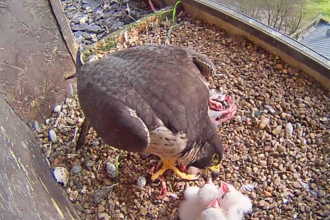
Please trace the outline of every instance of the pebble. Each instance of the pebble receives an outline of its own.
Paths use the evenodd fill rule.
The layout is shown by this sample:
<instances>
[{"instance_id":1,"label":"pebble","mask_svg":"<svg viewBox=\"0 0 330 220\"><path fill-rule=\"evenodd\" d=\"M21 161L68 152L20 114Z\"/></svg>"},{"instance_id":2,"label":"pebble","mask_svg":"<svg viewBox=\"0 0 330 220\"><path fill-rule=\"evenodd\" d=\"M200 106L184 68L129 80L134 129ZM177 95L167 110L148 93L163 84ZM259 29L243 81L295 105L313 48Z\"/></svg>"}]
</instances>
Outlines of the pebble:
<instances>
[{"instance_id":1,"label":"pebble","mask_svg":"<svg viewBox=\"0 0 330 220\"><path fill-rule=\"evenodd\" d=\"M286 142L287 147L291 149L297 146L296 145L293 141L292 141L288 139L285 140Z\"/></svg>"},{"instance_id":2,"label":"pebble","mask_svg":"<svg viewBox=\"0 0 330 220\"><path fill-rule=\"evenodd\" d=\"M138 176L137 185L142 188L146 185L146 178L144 176L140 176L139 178Z\"/></svg>"},{"instance_id":3,"label":"pebble","mask_svg":"<svg viewBox=\"0 0 330 220\"><path fill-rule=\"evenodd\" d=\"M67 169L63 167L55 167L53 173L56 180L56 181L64 184L64 186L66 186L69 180L69 173Z\"/></svg>"},{"instance_id":4,"label":"pebble","mask_svg":"<svg viewBox=\"0 0 330 220\"><path fill-rule=\"evenodd\" d=\"M287 123L285 127L286 137L288 138L292 138L293 130L293 125L291 123Z\"/></svg>"},{"instance_id":5,"label":"pebble","mask_svg":"<svg viewBox=\"0 0 330 220\"><path fill-rule=\"evenodd\" d=\"M283 65L281 64L277 64L276 67L276 69L281 70L283 70Z\"/></svg>"},{"instance_id":6,"label":"pebble","mask_svg":"<svg viewBox=\"0 0 330 220\"><path fill-rule=\"evenodd\" d=\"M253 170L249 167L246 167L245 169L246 173L250 174L252 171Z\"/></svg>"},{"instance_id":7,"label":"pebble","mask_svg":"<svg viewBox=\"0 0 330 220\"><path fill-rule=\"evenodd\" d=\"M55 106L53 110L55 113L59 113L61 111L62 107L61 105L56 105L58 106Z\"/></svg>"},{"instance_id":8,"label":"pebble","mask_svg":"<svg viewBox=\"0 0 330 220\"><path fill-rule=\"evenodd\" d=\"M140 157L143 159L147 159L149 155L148 153L140 153Z\"/></svg>"},{"instance_id":9,"label":"pebble","mask_svg":"<svg viewBox=\"0 0 330 220\"><path fill-rule=\"evenodd\" d=\"M103 179L103 183L107 186L110 186L114 184L108 179Z\"/></svg>"},{"instance_id":10,"label":"pebble","mask_svg":"<svg viewBox=\"0 0 330 220\"><path fill-rule=\"evenodd\" d=\"M260 207L263 207L265 204L266 203L265 200L260 200L258 203L259 208Z\"/></svg>"},{"instance_id":11,"label":"pebble","mask_svg":"<svg viewBox=\"0 0 330 220\"><path fill-rule=\"evenodd\" d=\"M71 169L70 171L75 174L79 174L82 170L82 167L79 165L74 165Z\"/></svg>"},{"instance_id":12,"label":"pebble","mask_svg":"<svg viewBox=\"0 0 330 220\"><path fill-rule=\"evenodd\" d=\"M282 126L280 125L276 126L276 127L272 132L272 134L276 135L280 134L281 130L282 130Z\"/></svg>"},{"instance_id":13,"label":"pebble","mask_svg":"<svg viewBox=\"0 0 330 220\"><path fill-rule=\"evenodd\" d=\"M262 168L263 167L267 166L267 161L265 160L259 159L259 164Z\"/></svg>"},{"instance_id":14,"label":"pebble","mask_svg":"<svg viewBox=\"0 0 330 220\"><path fill-rule=\"evenodd\" d=\"M75 202L76 201L78 196L78 192L77 191L73 191L69 188L68 187L67 192L69 196L69 199L73 202Z\"/></svg>"},{"instance_id":15,"label":"pebble","mask_svg":"<svg viewBox=\"0 0 330 220\"><path fill-rule=\"evenodd\" d=\"M98 217L99 220L110 220L110 216L106 213L98 213L97 217Z\"/></svg>"},{"instance_id":16,"label":"pebble","mask_svg":"<svg viewBox=\"0 0 330 220\"><path fill-rule=\"evenodd\" d=\"M85 165L86 169L90 169L94 164L94 162L90 160L87 160L85 163Z\"/></svg>"},{"instance_id":17,"label":"pebble","mask_svg":"<svg viewBox=\"0 0 330 220\"><path fill-rule=\"evenodd\" d=\"M277 148L277 151L280 153L282 153L286 151L286 149L283 145L279 145Z\"/></svg>"},{"instance_id":18,"label":"pebble","mask_svg":"<svg viewBox=\"0 0 330 220\"><path fill-rule=\"evenodd\" d=\"M54 130L52 129L50 130L49 131L49 137L52 142L52 143L56 143L57 141L57 136Z\"/></svg>"},{"instance_id":19,"label":"pebble","mask_svg":"<svg viewBox=\"0 0 330 220\"><path fill-rule=\"evenodd\" d=\"M99 59L100 58L96 55L91 55L86 62L93 62Z\"/></svg>"},{"instance_id":20,"label":"pebble","mask_svg":"<svg viewBox=\"0 0 330 220\"><path fill-rule=\"evenodd\" d=\"M33 129L37 131L38 129L39 131L40 126L39 128L39 124L38 121L34 120L33 122L33 126L32 124Z\"/></svg>"},{"instance_id":21,"label":"pebble","mask_svg":"<svg viewBox=\"0 0 330 220\"><path fill-rule=\"evenodd\" d=\"M101 27L97 25L91 25L83 24L79 24L77 25L70 26L72 27L70 28L74 31L81 31L83 30L89 32L95 32L97 33L103 31Z\"/></svg>"},{"instance_id":22,"label":"pebble","mask_svg":"<svg viewBox=\"0 0 330 220\"><path fill-rule=\"evenodd\" d=\"M116 177L116 169L115 165L111 163L108 161L107 160L105 164L106 166L106 171L109 176L109 177L114 178Z\"/></svg>"},{"instance_id":23,"label":"pebble","mask_svg":"<svg viewBox=\"0 0 330 220\"><path fill-rule=\"evenodd\" d=\"M268 105L264 105L264 107L268 110L269 110L270 113L273 114L276 112L274 108L272 106Z\"/></svg>"},{"instance_id":24,"label":"pebble","mask_svg":"<svg viewBox=\"0 0 330 220\"><path fill-rule=\"evenodd\" d=\"M259 124L259 129L263 129L268 125L270 121L269 118L265 118L261 119L261 120Z\"/></svg>"},{"instance_id":25,"label":"pebble","mask_svg":"<svg viewBox=\"0 0 330 220\"><path fill-rule=\"evenodd\" d=\"M94 196L94 203L97 204L101 203L103 199L104 200L107 197L109 193L112 189L113 187L109 188L102 188L95 191Z\"/></svg>"},{"instance_id":26,"label":"pebble","mask_svg":"<svg viewBox=\"0 0 330 220\"><path fill-rule=\"evenodd\" d=\"M99 205L97 211L99 213L103 213L105 211L105 207L103 205Z\"/></svg>"}]
</instances>

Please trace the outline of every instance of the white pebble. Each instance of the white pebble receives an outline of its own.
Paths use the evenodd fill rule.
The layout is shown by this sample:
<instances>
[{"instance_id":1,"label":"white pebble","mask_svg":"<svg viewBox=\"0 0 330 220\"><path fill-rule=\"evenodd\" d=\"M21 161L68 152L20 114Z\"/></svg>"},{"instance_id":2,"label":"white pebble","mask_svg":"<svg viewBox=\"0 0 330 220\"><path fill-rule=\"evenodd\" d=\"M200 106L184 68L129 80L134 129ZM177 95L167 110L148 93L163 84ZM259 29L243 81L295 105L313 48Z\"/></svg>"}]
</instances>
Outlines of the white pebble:
<instances>
[{"instance_id":1,"label":"white pebble","mask_svg":"<svg viewBox=\"0 0 330 220\"><path fill-rule=\"evenodd\" d=\"M106 165L106 169L107 173L110 177L115 178L116 176L116 170L115 165L107 161L105 164Z\"/></svg>"},{"instance_id":2,"label":"white pebble","mask_svg":"<svg viewBox=\"0 0 330 220\"><path fill-rule=\"evenodd\" d=\"M104 220L109 220L110 218L108 214L106 213L98 213L97 217L99 218L97 219Z\"/></svg>"},{"instance_id":3,"label":"white pebble","mask_svg":"<svg viewBox=\"0 0 330 220\"><path fill-rule=\"evenodd\" d=\"M146 178L144 176L140 176L137 181L137 185L142 188L146 185Z\"/></svg>"},{"instance_id":4,"label":"white pebble","mask_svg":"<svg viewBox=\"0 0 330 220\"><path fill-rule=\"evenodd\" d=\"M39 125L38 121L34 120L33 122L33 126L34 130L39 130Z\"/></svg>"},{"instance_id":5,"label":"white pebble","mask_svg":"<svg viewBox=\"0 0 330 220\"><path fill-rule=\"evenodd\" d=\"M291 138L293 133L293 125L291 123L287 123L285 127L285 130L287 138Z\"/></svg>"},{"instance_id":6,"label":"white pebble","mask_svg":"<svg viewBox=\"0 0 330 220\"><path fill-rule=\"evenodd\" d=\"M60 112L62 108L61 105L59 105L55 106L56 107L52 110L56 113Z\"/></svg>"},{"instance_id":7,"label":"white pebble","mask_svg":"<svg viewBox=\"0 0 330 220\"><path fill-rule=\"evenodd\" d=\"M54 130L52 128L50 131L49 129L49 135L50 139L54 144L57 140L57 136Z\"/></svg>"},{"instance_id":8,"label":"white pebble","mask_svg":"<svg viewBox=\"0 0 330 220\"><path fill-rule=\"evenodd\" d=\"M91 55L87 61L88 62L93 62L99 59L100 58L96 55L92 55L92 57Z\"/></svg>"},{"instance_id":9,"label":"white pebble","mask_svg":"<svg viewBox=\"0 0 330 220\"><path fill-rule=\"evenodd\" d=\"M273 114L275 113L275 109L271 106L269 105L265 105L263 106Z\"/></svg>"},{"instance_id":10,"label":"white pebble","mask_svg":"<svg viewBox=\"0 0 330 220\"><path fill-rule=\"evenodd\" d=\"M65 187L69 179L69 173L67 169L63 167L56 167L53 172L54 178L55 176L56 181L64 184Z\"/></svg>"},{"instance_id":11,"label":"white pebble","mask_svg":"<svg viewBox=\"0 0 330 220\"><path fill-rule=\"evenodd\" d=\"M71 190L69 187L66 191L69 196L69 199L73 202L75 202L77 200L78 192L78 191Z\"/></svg>"}]
</instances>

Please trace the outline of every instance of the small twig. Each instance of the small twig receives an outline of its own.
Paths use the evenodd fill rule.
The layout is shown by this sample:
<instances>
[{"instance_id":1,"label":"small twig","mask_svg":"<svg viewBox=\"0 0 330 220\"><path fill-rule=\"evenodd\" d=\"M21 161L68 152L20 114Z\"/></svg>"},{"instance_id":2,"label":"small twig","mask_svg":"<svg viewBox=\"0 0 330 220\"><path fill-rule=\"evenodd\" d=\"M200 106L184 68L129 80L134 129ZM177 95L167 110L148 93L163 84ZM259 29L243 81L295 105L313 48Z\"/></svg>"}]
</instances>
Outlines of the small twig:
<instances>
[{"instance_id":1,"label":"small twig","mask_svg":"<svg viewBox=\"0 0 330 220\"><path fill-rule=\"evenodd\" d=\"M69 86L70 84L70 91L72 98L74 95L74 90L72 84L70 82Z\"/></svg>"},{"instance_id":2,"label":"small twig","mask_svg":"<svg viewBox=\"0 0 330 220\"><path fill-rule=\"evenodd\" d=\"M109 188L108 189L113 187L119 184L120 183L116 183L108 187L105 188Z\"/></svg>"},{"instance_id":3,"label":"small twig","mask_svg":"<svg viewBox=\"0 0 330 220\"><path fill-rule=\"evenodd\" d=\"M52 148L52 142L50 142L49 147L47 151L47 153L46 157L49 158L51 154Z\"/></svg>"},{"instance_id":4,"label":"small twig","mask_svg":"<svg viewBox=\"0 0 330 220\"><path fill-rule=\"evenodd\" d=\"M76 144L76 139L78 131L78 127L75 127L74 136L72 140L72 143Z\"/></svg>"},{"instance_id":5,"label":"small twig","mask_svg":"<svg viewBox=\"0 0 330 220\"><path fill-rule=\"evenodd\" d=\"M330 98L326 97L328 96L323 95L323 96L326 100L326 101L330 102Z\"/></svg>"},{"instance_id":6,"label":"small twig","mask_svg":"<svg viewBox=\"0 0 330 220\"><path fill-rule=\"evenodd\" d=\"M65 80L66 80L76 77L76 73L75 73L65 76Z\"/></svg>"},{"instance_id":7,"label":"small twig","mask_svg":"<svg viewBox=\"0 0 330 220\"><path fill-rule=\"evenodd\" d=\"M131 15L131 11L129 7L129 4L127 2L127 10L129 17Z\"/></svg>"},{"instance_id":8,"label":"small twig","mask_svg":"<svg viewBox=\"0 0 330 220\"><path fill-rule=\"evenodd\" d=\"M137 20L130 15L127 16L129 17L133 20L135 21Z\"/></svg>"},{"instance_id":9,"label":"small twig","mask_svg":"<svg viewBox=\"0 0 330 220\"><path fill-rule=\"evenodd\" d=\"M57 127L59 121L63 114L64 113L60 112L56 121L54 125L54 127Z\"/></svg>"},{"instance_id":10,"label":"small twig","mask_svg":"<svg viewBox=\"0 0 330 220\"><path fill-rule=\"evenodd\" d=\"M128 36L126 27L124 31L124 37L126 43L128 40Z\"/></svg>"}]
</instances>

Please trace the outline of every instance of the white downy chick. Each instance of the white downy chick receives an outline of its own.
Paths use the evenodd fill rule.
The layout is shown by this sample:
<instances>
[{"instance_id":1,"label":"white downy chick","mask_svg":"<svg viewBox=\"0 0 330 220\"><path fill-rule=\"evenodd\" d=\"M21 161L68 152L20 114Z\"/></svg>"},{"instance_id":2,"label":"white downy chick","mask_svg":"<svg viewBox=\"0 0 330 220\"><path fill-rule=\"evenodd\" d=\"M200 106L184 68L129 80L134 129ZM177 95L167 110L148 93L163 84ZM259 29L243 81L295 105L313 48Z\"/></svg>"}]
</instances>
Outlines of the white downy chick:
<instances>
[{"instance_id":1,"label":"white downy chick","mask_svg":"<svg viewBox=\"0 0 330 220\"><path fill-rule=\"evenodd\" d=\"M197 186L191 186L187 187L187 188L184 193L185 200L196 200L198 197L198 191L201 189Z\"/></svg>"},{"instance_id":2,"label":"white downy chick","mask_svg":"<svg viewBox=\"0 0 330 220\"><path fill-rule=\"evenodd\" d=\"M211 207L203 211L200 216L197 220L227 220L227 219L224 212L219 206L219 208L215 208Z\"/></svg>"},{"instance_id":3,"label":"white downy chick","mask_svg":"<svg viewBox=\"0 0 330 220\"><path fill-rule=\"evenodd\" d=\"M198 192L200 188L196 186L191 186L186 189L184 193L184 200L180 203L178 211L178 213L180 220L194 220L199 213L199 209L197 208L199 204L198 203Z\"/></svg>"},{"instance_id":4,"label":"white downy chick","mask_svg":"<svg viewBox=\"0 0 330 220\"><path fill-rule=\"evenodd\" d=\"M220 195L219 190L214 184L210 178L205 181L204 187L198 188L197 186L189 187L185 190L185 200L181 202L179 208L178 212L180 220L201 220L205 219L204 217L208 217L215 216L219 215L219 219L223 219L223 213L219 207L219 203L218 199ZM209 208L210 210L205 211ZM208 219L210 218L205 218Z\"/></svg>"},{"instance_id":5,"label":"white downy chick","mask_svg":"<svg viewBox=\"0 0 330 220\"><path fill-rule=\"evenodd\" d=\"M207 208L202 212L200 216L197 220L227 220L227 219L223 210L220 206L220 203L217 201L219 200L213 200L208 208Z\"/></svg>"},{"instance_id":6,"label":"white downy chick","mask_svg":"<svg viewBox=\"0 0 330 220\"><path fill-rule=\"evenodd\" d=\"M213 203L218 203L218 199L220 195L219 193L219 189L213 183L211 178L208 178L205 182L204 186L199 189L198 194L198 199L200 204L200 208L203 210L205 210L209 205L214 206L215 204Z\"/></svg>"},{"instance_id":7,"label":"white downy chick","mask_svg":"<svg viewBox=\"0 0 330 220\"><path fill-rule=\"evenodd\" d=\"M227 218L227 219L234 220L239 220L243 219L244 215L244 213L249 213L252 209L252 203L250 199L248 197L237 190L235 188L233 185L223 182L221 183L220 192L220 197L219 202L220 200L221 207L224 211Z\"/></svg>"}]
</instances>

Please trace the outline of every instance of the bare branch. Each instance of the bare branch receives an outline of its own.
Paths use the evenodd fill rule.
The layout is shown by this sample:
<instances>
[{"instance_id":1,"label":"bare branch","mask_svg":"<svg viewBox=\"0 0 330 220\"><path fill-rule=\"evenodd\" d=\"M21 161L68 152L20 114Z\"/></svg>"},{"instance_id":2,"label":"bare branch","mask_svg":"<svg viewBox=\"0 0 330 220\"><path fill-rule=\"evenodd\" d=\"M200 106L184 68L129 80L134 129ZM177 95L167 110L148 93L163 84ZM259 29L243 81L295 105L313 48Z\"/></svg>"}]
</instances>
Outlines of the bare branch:
<instances>
[{"instance_id":1,"label":"bare branch","mask_svg":"<svg viewBox=\"0 0 330 220\"><path fill-rule=\"evenodd\" d=\"M302 20L303 20L306 14L306 0L237 0L240 5L240 11L248 16L252 17L274 28L287 34L291 34L300 28Z\"/></svg>"}]
</instances>

